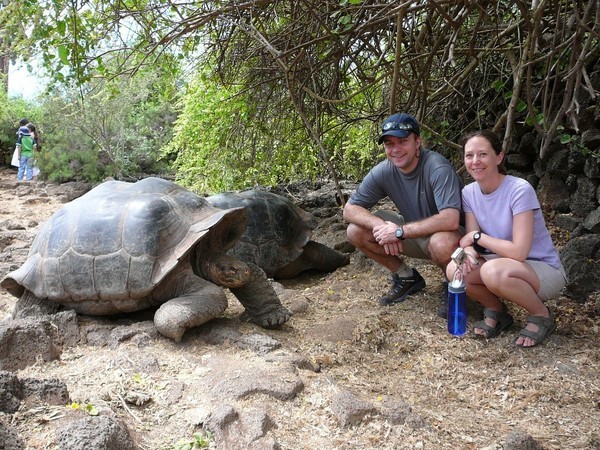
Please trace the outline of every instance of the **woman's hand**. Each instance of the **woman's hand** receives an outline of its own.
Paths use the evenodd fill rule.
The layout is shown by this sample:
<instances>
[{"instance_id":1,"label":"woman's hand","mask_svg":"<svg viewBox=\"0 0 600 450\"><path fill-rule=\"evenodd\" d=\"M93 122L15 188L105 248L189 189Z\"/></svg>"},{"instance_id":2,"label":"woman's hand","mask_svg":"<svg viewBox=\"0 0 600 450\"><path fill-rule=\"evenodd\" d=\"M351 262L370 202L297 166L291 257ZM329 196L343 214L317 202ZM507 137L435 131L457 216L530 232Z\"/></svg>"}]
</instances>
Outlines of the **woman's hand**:
<instances>
[{"instance_id":1,"label":"woman's hand","mask_svg":"<svg viewBox=\"0 0 600 450\"><path fill-rule=\"evenodd\" d=\"M473 235L478 231L476 230L467 233L461 238L460 243L460 247L465 248L465 249L468 247L472 247L474 240Z\"/></svg>"},{"instance_id":2,"label":"woman's hand","mask_svg":"<svg viewBox=\"0 0 600 450\"><path fill-rule=\"evenodd\" d=\"M471 272L471 271L479 269L480 262L479 261L478 254L470 247L469 251L465 250L466 256L465 260L463 263L461 268L464 274Z\"/></svg>"}]
</instances>

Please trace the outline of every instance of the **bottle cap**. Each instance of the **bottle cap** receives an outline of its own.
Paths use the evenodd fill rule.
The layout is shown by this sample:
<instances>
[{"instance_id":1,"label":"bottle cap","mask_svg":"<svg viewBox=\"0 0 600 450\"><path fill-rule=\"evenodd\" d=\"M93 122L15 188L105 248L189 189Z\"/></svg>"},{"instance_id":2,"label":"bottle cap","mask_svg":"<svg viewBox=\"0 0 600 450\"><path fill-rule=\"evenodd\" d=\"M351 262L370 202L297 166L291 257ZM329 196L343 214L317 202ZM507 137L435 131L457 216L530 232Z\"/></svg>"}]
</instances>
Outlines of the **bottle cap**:
<instances>
[{"instance_id":1,"label":"bottle cap","mask_svg":"<svg viewBox=\"0 0 600 450\"><path fill-rule=\"evenodd\" d=\"M456 278L452 280L450 284L452 288L459 288L463 286L463 284L462 279L458 279Z\"/></svg>"}]
</instances>

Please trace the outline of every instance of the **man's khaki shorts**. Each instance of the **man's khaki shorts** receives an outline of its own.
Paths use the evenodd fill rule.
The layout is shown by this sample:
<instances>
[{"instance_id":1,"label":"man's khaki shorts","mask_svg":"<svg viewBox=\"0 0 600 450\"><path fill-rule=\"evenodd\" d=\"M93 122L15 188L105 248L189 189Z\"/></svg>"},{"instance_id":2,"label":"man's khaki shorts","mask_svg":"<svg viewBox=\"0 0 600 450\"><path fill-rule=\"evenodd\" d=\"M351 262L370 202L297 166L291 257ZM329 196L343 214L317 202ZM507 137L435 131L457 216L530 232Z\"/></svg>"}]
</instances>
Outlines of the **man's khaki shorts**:
<instances>
[{"instance_id":1,"label":"man's khaki shorts","mask_svg":"<svg viewBox=\"0 0 600 450\"><path fill-rule=\"evenodd\" d=\"M412 239L408 238L402 241L403 248L402 255L414 258L421 259L431 260L431 258L428 250L430 237L424 237L422 238L418 238ZM390 221L400 225L406 224L403 216L393 211L387 210L377 210L372 213L386 221Z\"/></svg>"}]
</instances>

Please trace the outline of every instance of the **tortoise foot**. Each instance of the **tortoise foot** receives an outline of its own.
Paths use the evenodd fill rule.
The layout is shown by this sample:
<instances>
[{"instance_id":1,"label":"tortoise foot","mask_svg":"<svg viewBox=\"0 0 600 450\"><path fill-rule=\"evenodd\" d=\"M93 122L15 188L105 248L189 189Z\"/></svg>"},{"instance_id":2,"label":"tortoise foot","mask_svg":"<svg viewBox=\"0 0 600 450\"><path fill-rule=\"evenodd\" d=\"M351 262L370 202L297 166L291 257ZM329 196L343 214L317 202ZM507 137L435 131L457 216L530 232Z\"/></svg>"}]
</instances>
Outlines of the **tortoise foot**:
<instances>
[{"instance_id":1,"label":"tortoise foot","mask_svg":"<svg viewBox=\"0 0 600 450\"><path fill-rule=\"evenodd\" d=\"M246 311L241 316L242 319L256 324L263 328L270 329L277 329L279 328L290 319L293 314L286 308L281 306L276 309L267 313L253 316Z\"/></svg>"}]
</instances>

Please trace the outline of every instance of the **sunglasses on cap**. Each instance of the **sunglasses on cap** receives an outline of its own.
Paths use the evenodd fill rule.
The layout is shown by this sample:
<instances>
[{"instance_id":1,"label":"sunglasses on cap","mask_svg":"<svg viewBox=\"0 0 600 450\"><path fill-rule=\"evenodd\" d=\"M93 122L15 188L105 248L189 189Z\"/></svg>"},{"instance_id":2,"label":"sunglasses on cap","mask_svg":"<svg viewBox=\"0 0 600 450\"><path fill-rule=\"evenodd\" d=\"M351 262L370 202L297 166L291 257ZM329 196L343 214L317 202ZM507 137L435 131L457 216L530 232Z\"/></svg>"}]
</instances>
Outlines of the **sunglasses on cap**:
<instances>
[{"instance_id":1,"label":"sunglasses on cap","mask_svg":"<svg viewBox=\"0 0 600 450\"><path fill-rule=\"evenodd\" d=\"M393 130L406 131L414 131L414 129L413 125L409 123L397 122L386 122L382 127L383 132Z\"/></svg>"}]
</instances>

